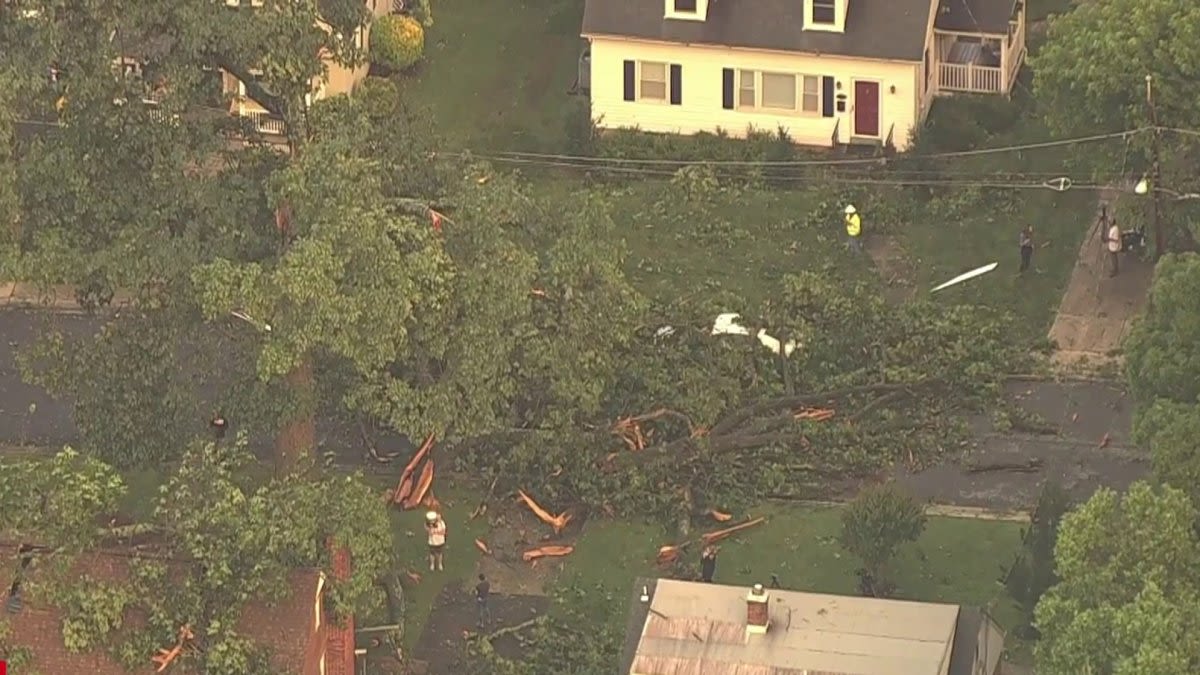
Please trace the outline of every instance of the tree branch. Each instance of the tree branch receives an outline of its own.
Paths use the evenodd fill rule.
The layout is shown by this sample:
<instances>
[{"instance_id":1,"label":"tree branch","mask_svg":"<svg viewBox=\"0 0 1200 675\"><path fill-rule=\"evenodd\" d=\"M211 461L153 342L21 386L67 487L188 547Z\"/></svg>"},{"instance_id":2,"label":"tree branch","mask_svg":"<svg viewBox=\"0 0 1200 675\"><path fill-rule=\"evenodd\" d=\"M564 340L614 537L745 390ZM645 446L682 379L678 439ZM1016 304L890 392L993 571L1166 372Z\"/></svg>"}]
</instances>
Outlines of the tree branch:
<instances>
[{"instance_id":1,"label":"tree branch","mask_svg":"<svg viewBox=\"0 0 1200 675\"><path fill-rule=\"evenodd\" d=\"M745 407L730 414L711 428L709 436L719 436L729 433L747 420L781 408L792 408L830 401L856 395L867 394L877 394L916 388L933 384L935 380L924 380L913 383L877 384L851 387L815 394L781 397L770 399Z\"/></svg>"},{"instance_id":2,"label":"tree branch","mask_svg":"<svg viewBox=\"0 0 1200 675\"><path fill-rule=\"evenodd\" d=\"M235 63L223 54L213 54L212 59L216 66L237 78L244 86L247 96L261 106L270 113L286 119L286 114L288 106L284 98L270 93L257 81L247 68Z\"/></svg>"}]
</instances>

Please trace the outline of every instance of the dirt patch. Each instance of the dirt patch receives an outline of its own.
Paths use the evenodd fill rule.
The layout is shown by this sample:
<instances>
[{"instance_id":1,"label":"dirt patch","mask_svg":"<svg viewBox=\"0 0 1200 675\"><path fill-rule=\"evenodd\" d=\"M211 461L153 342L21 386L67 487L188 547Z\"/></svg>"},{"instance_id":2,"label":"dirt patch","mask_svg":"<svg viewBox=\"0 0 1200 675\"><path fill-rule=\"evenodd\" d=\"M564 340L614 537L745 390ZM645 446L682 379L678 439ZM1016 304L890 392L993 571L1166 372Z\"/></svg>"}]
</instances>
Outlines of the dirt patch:
<instances>
[{"instance_id":1,"label":"dirt patch","mask_svg":"<svg viewBox=\"0 0 1200 675\"><path fill-rule=\"evenodd\" d=\"M583 518L574 519L560 535L554 536L548 527L523 507L515 504L501 504L504 500L492 499L488 538L485 543L491 553L481 557L478 571L486 576L496 592L523 595L546 595L546 584L558 575L569 557L545 558L529 563L522 559L523 552L547 544L568 545L582 528Z\"/></svg>"},{"instance_id":2,"label":"dirt patch","mask_svg":"<svg viewBox=\"0 0 1200 675\"><path fill-rule=\"evenodd\" d=\"M897 304L910 300L915 295L914 271L910 260L898 241L892 236L885 235L868 237L865 243L866 251L873 261L885 285L885 297L890 303Z\"/></svg>"},{"instance_id":3,"label":"dirt patch","mask_svg":"<svg viewBox=\"0 0 1200 675\"><path fill-rule=\"evenodd\" d=\"M455 675L464 672L460 662L467 640L478 636L479 630L477 626L478 612L474 598L468 591L457 587L447 587L437 598L432 612L413 656L418 663L418 670L433 675ZM496 594L491 597L489 604L492 620L483 630L491 633L526 622L541 615L549 608L550 600L544 596L528 595ZM493 647L502 657L519 660L523 653L519 633L505 635L493 640Z\"/></svg>"}]
</instances>

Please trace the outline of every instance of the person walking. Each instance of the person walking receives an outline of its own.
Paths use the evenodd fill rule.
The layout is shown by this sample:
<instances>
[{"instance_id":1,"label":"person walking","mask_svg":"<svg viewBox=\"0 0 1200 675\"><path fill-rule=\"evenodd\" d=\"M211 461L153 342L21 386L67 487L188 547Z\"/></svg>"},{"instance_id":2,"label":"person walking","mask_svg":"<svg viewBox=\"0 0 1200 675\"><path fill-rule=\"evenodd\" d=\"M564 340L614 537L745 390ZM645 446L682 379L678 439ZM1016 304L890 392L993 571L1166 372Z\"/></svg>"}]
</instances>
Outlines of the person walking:
<instances>
[{"instance_id":1,"label":"person walking","mask_svg":"<svg viewBox=\"0 0 1200 675\"><path fill-rule=\"evenodd\" d=\"M1119 275L1119 257L1122 247L1122 237L1120 229L1115 218L1111 222L1103 241L1106 245L1109 262L1109 278Z\"/></svg>"},{"instance_id":2,"label":"person walking","mask_svg":"<svg viewBox=\"0 0 1200 675\"><path fill-rule=\"evenodd\" d=\"M430 570L443 571L443 555L446 542L447 528L443 518L435 511L429 511L426 515L426 526L429 551L429 560Z\"/></svg>"},{"instance_id":3,"label":"person walking","mask_svg":"<svg viewBox=\"0 0 1200 675\"><path fill-rule=\"evenodd\" d=\"M1030 267L1034 248L1033 243L1033 229L1031 225L1026 225L1021 231L1019 237L1020 257L1021 261L1020 266L1020 273L1027 271Z\"/></svg>"},{"instance_id":4,"label":"person walking","mask_svg":"<svg viewBox=\"0 0 1200 675\"><path fill-rule=\"evenodd\" d=\"M712 583L715 573L718 549L714 546L705 546L702 552L701 559L701 580L705 583Z\"/></svg>"},{"instance_id":5,"label":"person walking","mask_svg":"<svg viewBox=\"0 0 1200 675\"><path fill-rule=\"evenodd\" d=\"M491 622L491 616L488 602L490 595L490 584L483 573L478 575L479 582L476 584L475 591L477 610L477 627L482 628Z\"/></svg>"},{"instance_id":6,"label":"person walking","mask_svg":"<svg viewBox=\"0 0 1200 675\"><path fill-rule=\"evenodd\" d=\"M844 210L845 218L845 224L847 236L847 246L853 251L860 254L863 250L861 241L862 229L861 218L855 206L851 204L846 206Z\"/></svg>"}]
</instances>

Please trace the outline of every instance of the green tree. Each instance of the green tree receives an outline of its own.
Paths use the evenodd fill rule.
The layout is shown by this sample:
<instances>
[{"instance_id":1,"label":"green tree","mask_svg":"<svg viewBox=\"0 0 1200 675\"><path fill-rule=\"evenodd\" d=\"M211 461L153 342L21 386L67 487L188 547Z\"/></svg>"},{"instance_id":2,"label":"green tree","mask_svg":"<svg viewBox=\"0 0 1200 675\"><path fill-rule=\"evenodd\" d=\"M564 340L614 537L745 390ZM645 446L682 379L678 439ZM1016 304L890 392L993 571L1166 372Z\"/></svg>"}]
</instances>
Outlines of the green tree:
<instances>
[{"instance_id":1,"label":"green tree","mask_svg":"<svg viewBox=\"0 0 1200 675\"><path fill-rule=\"evenodd\" d=\"M1195 434L1200 428L1200 350L1196 346L1200 331L1200 256L1184 254L1167 256L1158 264L1147 309L1135 324L1124 346L1127 355L1125 368L1137 407L1134 430L1135 440L1150 448L1155 475L1161 480L1191 493L1194 499L1200 496L1200 451Z\"/></svg>"},{"instance_id":2,"label":"green tree","mask_svg":"<svg viewBox=\"0 0 1200 675\"><path fill-rule=\"evenodd\" d=\"M925 528L926 519L922 505L911 496L899 490L894 484L889 483L865 489L848 505L842 515L842 526L839 541L843 548L861 560L864 566L864 588L872 590L873 595L887 595L891 585L888 567L896 555L901 544L916 541Z\"/></svg>"},{"instance_id":3,"label":"green tree","mask_svg":"<svg viewBox=\"0 0 1200 675\"><path fill-rule=\"evenodd\" d=\"M371 56L374 63L392 72L404 71L417 63L422 57L425 44L424 28L418 19L411 16L399 15L388 15L376 21L372 31Z\"/></svg>"},{"instance_id":4,"label":"green tree","mask_svg":"<svg viewBox=\"0 0 1200 675\"><path fill-rule=\"evenodd\" d=\"M330 570L333 550L346 550L352 565L348 578L329 577L329 605L337 617L372 611L383 598L376 585L392 564L393 539L386 506L360 476L325 475L309 470L267 482L255 474L252 459L241 440L231 444L196 443L187 450L179 467L167 478L152 516L146 521L111 529L101 525L115 513L125 487L109 466L66 449L52 460L26 460L8 463L0 474L0 535L37 545L32 577L40 597L63 610L63 641L74 650L108 648L131 667L145 663L146 655L173 641L180 625L190 625L204 647L184 656L202 673L270 673L265 652L234 630L246 602L277 599L288 590L288 574L303 567ZM119 586L69 574L71 558L136 532L159 554L135 562L131 578ZM145 625L122 631L123 615L132 608L146 617Z\"/></svg>"},{"instance_id":5,"label":"green tree","mask_svg":"<svg viewBox=\"0 0 1200 675\"><path fill-rule=\"evenodd\" d=\"M1056 569L1061 581L1044 595L1036 610L1036 625L1042 637L1036 648L1038 672L1052 675L1087 672L1097 675L1190 674L1200 668L1200 572L1200 546L1194 526L1196 512L1185 493L1170 487L1155 488L1145 482L1134 484L1123 497L1105 488L1063 519L1055 552Z\"/></svg>"},{"instance_id":6,"label":"green tree","mask_svg":"<svg viewBox=\"0 0 1200 675\"><path fill-rule=\"evenodd\" d=\"M1146 126L1149 122L1145 91L1145 75L1153 75L1159 120L1164 125L1185 128L1200 128L1200 111L1193 103L1200 95L1200 6L1176 0L1112 0L1076 4L1071 11L1051 18L1047 42L1029 58L1035 74L1034 91L1049 123L1060 133L1078 135Z\"/></svg>"}]
</instances>

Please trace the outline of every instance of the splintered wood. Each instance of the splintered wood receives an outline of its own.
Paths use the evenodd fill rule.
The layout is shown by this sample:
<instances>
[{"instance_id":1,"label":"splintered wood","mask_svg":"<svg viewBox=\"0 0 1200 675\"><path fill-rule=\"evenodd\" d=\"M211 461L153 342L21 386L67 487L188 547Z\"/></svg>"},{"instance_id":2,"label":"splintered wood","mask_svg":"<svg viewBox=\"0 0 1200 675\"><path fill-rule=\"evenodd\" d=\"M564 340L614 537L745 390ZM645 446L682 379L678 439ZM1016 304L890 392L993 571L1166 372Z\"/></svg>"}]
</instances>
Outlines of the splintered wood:
<instances>
[{"instance_id":1,"label":"splintered wood","mask_svg":"<svg viewBox=\"0 0 1200 675\"><path fill-rule=\"evenodd\" d=\"M435 463L429 455L434 444L435 436L430 434L403 470L396 488L392 492L391 503L399 505L406 510L414 509L423 504L433 507L438 505L431 491L435 475ZM424 464L419 475L415 471L421 464L423 460Z\"/></svg>"},{"instance_id":2,"label":"splintered wood","mask_svg":"<svg viewBox=\"0 0 1200 675\"><path fill-rule=\"evenodd\" d=\"M184 625L179 630L177 642L171 649L159 649L156 655L152 656L151 661L158 666L155 672L161 673L180 655L187 643L194 639L194 635L191 630L189 625Z\"/></svg>"},{"instance_id":3,"label":"splintered wood","mask_svg":"<svg viewBox=\"0 0 1200 675\"><path fill-rule=\"evenodd\" d=\"M793 415L794 419L801 420L819 422L829 420L835 416L835 411L831 409L807 408L802 408L795 411Z\"/></svg>"},{"instance_id":4,"label":"splintered wood","mask_svg":"<svg viewBox=\"0 0 1200 675\"><path fill-rule=\"evenodd\" d=\"M702 542L707 545L726 538L740 531L762 524L767 519L764 517L758 517L728 528L707 533L701 536Z\"/></svg>"},{"instance_id":5,"label":"splintered wood","mask_svg":"<svg viewBox=\"0 0 1200 675\"><path fill-rule=\"evenodd\" d=\"M574 551L573 546L552 545L548 545L526 551L522 555L523 560L527 562L533 562L539 559L547 557L558 557L565 556Z\"/></svg>"},{"instance_id":6,"label":"splintered wood","mask_svg":"<svg viewBox=\"0 0 1200 675\"><path fill-rule=\"evenodd\" d=\"M564 512L557 515L552 515L538 504L527 494L522 490L518 490L518 496L534 514L538 518L552 527L555 534L559 534L567 525L571 521L572 517L569 513Z\"/></svg>"},{"instance_id":7,"label":"splintered wood","mask_svg":"<svg viewBox=\"0 0 1200 675\"><path fill-rule=\"evenodd\" d=\"M737 533L761 524L766 521L766 517L757 517L733 526L701 535L699 541L706 546L722 540ZM692 540L675 545L667 545L661 546L656 556L656 563L661 567L668 567L677 562L684 551L696 541ZM710 513L720 513L715 511Z\"/></svg>"}]
</instances>

